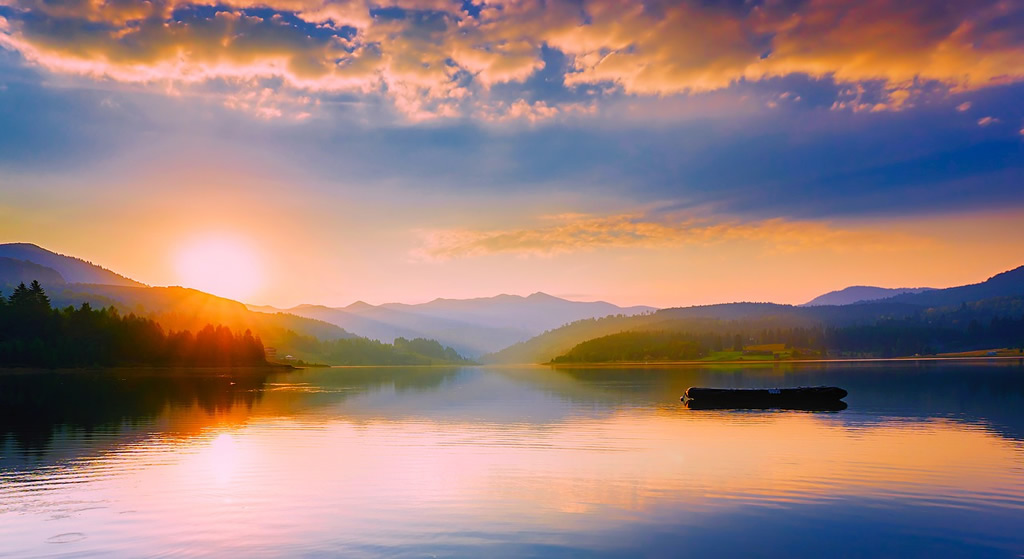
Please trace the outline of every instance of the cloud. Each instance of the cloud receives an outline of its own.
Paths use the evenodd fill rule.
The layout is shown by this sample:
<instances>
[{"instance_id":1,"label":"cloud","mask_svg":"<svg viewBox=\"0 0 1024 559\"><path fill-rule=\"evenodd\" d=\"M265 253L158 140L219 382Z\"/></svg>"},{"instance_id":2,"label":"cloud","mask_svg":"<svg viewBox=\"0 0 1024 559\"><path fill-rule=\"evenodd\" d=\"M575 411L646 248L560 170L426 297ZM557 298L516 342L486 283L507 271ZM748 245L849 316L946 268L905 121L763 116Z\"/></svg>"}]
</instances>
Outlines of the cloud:
<instances>
[{"instance_id":1,"label":"cloud","mask_svg":"<svg viewBox=\"0 0 1024 559\"><path fill-rule=\"evenodd\" d=\"M531 103L519 98L519 100L509 103L499 101L491 105L482 105L476 115L486 121L499 123L503 122L518 121L530 123L535 123L553 118L558 116L591 114L597 111L596 104L570 103L564 103L556 105L549 105L543 101L538 101Z\"/></svg>"},{"instance_id":2,"label":"cloud","mask_svg":"<svg viewBox=\"0 0 1024 559\"><path fill-rule=\"evenodd\" d=\"M799 74L850 84L853 98L837 102L834 108L877 111L901 109L913 103L929 81L939 83L956 92L1019 81L1024 75L1024 5L1002 0L956 0L939 4L893 0L809 0L802 2L725 3L674 1L663 2L496 0L470 9L450 0L217 0L77 0L63 3L43 0L0 0L0 46L51 72L175 88L222 80L238 89L274 87L281 94L305 95L344 92L385 98L414 121L440 116L493 115L500 108L530 106L533 117L555 118L567 112L554 109L554 99L493 93L496 85L521 84L545 69L544 48L558 51L568 60L558 83L567 90L600 96L616 91L626 95L658 97L726 89L741 81L756 81ZM881 82L883 95L870 103L857 96L857 84Z\"/></svg>"},{"instance_id":3,"label":"cloud","mask_svg":"<svg viewBox=\"0 0 1024 559\"><path fill-rule=\"evenodd\" d=\"M977 123L980 126L987 126L998 123L1000 119L989 116L985 116L978 120Z\"/></svg>"},{"instance_id":4,"label":"cloud","mask_svg":"<svg viewBox=\"0 0 1024 559\"><path fill-rule=\"evenodd\" d=\"M287 118L298 121L306 120L312 116L311 110L320 104L319 100L308 96L283 96L271 88L253 89L226 94L224 98L223 105L228 108L245 112L262 119L270 119Z\"/></svg>"},{"instance_id":5,"label":"cloud","mask_svg":"<svg viewBox=\"0 0 1024 559\"><path fill-rule=\"evenodd\" d=\"M567 214L546 217L540 227L496 230L450 229L416 231L421 244L411 252L414 260L439 261L497 254L546 257L560 254L599 249L629 247L658 248L688 245L706 245L736 241L760 242L774 250L784 251L817 248L837 250L888 250L920 245L926 241L903 235L837 228L823 222L774 219L755 221L720 221L694 218L654 219L649 216L629 214L598 216L579 214Z\"/></svg>"}]
</instances>

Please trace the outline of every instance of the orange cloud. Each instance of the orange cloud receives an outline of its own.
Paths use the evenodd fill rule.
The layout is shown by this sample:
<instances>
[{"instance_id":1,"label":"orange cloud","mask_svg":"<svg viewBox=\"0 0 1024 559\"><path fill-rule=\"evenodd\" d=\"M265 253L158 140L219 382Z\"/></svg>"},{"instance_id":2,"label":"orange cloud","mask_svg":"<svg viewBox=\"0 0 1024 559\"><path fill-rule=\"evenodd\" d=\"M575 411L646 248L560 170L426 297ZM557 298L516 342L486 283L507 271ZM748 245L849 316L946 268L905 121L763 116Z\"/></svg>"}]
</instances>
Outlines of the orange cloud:
<instances>
[{"instance_id":1,"label":"orange cloud","mask_svg":"<svg viewBox=\"0 0 1024 559\"><path fill-rule=\"evenodd\" d=\"M563 78L568 87L612 84L629 95L654 96L720 90L740 80L758 80L797 73L830 78L853 86L866 81L884 82L884 100L862 101L856 93L834 107L858 110L895 110L911 104L921 82L938 81L957 91L1020 80L1024 75L1024 42L1013 22L1024 12L1020 4L997 0L962 0L938 4L897 0L810 0L796 9L774 0L750 8L726 8L693 2L631 3L614 0L589 0L583 3L497 0L485 4L477 16L466 12L454 0L217 0L80 0L59 3L40 0L0 0L10 14L0 21L0 45L50 71L125 82L188 85L222 79L244 89L254 80L273 78L298 95L320 92L351 92L386 95L407 116L421 118L477 112L476 106L531 106L533 116L542 114L537 98L490 98L494 85L522 81L544 67L542 47L557 49L567 56L570 68ZM386 17L372 11L383 6L415 11L416 17ZM181 16L197 6L216 7L216 14ZM277 11L279 16L257 17L244 11L250 7Z\"/></svg>"},{"instance_id":2,"label":"orange cloud","mask_svg":"<svg viewBox=\"0 0 1024 559\"><path fill-rule=\"evenodd\" d=\"M446 260L497 254L511 254L523 256L545 256L604 248L636 247L659 248L686 245L706 245L724 242L739 241L764 243L772 250L788 251L815 248L838 250L892 250L924 245L927 240L889 232L843 229L821 222L774 219L752 222L718 222L705 219L685 218L659 221L632 214L601 216L569 214L548 217L540 227L498 230L453 229L417 231L421 245L411 252L416 260Z\"/></svg>"},{"instance_id":3,"label":"orange cloud","mask_svg":"<svg viewBox=\"0 0 1024 559\"><path fill-rule=\"evenodd\" d=\"M743 17L681 3L667 8L661 15L636 7L616 12L607 5L595 12L609 15L599 23L555 32L546 39L576 57L576 72L569 76L575 83L591 83L605 80L619 83L629 92L656 94L720 89L739 79L760 79L797 73L821 77L832 76L843 83L882 79L901 91L917 80L936 80L962 90L1016 80L1024 76L1024 44L999 22L1023 11L1007 2L951 2L940 5L896 0L812 0L798 11L786 12L778 2L768 2Z\"/></svg>"}]
</instances>

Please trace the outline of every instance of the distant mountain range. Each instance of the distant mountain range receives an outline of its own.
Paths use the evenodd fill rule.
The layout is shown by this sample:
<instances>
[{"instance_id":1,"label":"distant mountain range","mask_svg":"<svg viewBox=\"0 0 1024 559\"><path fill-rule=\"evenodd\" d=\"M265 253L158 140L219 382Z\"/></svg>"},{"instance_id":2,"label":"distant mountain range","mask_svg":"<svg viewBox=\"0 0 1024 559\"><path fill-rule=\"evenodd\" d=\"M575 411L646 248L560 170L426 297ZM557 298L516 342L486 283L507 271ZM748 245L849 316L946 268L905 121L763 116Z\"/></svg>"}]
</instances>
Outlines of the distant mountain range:
<instances>
[{"instance_id":1,"label":"distant mountain range","mask_svg":"<svg viewBox=\"0 0 1024 559\"><path fill-rule=\"evenodd\" d=\"M37 279L43 284L55 305L78 305L86 301L95 306L114 306L121 311L152 317L169 329L199 329L207 323L220 323L235 329L251 329L262 336L266 344L299 354L316 344L314 338L324 341L349 339L358 336L389 343L400 337L433 339L469 357L481 357L486 362L545 362L589 339L634 329L698 329L712 321L738 321L766 327L796 327L825 324L839 326L866 324L889 318L898 319L929 309L969 305L973 316L989 318L1024 304L1024 266L999 274L981 283L943 289L915 288L892 289L856 286L822 295L801 306L766 303L736 303L656 310L646 306L621 307L603 301L575 302L538 292L528 296L506 295L472 299L436 299L427 303L372 305L362 302L339 308L305 304L289 309L245 305L239 302L180 287L149 287L104 268L74 257L61 255L27 243L0 244L0 289L9 294L12 285Z\"/></svg>"},{"instance_id":2,"label":"distant mountain range","mask_svg":"<svg viewBox=\"0 0 1024 559\"><path fill-rule=\"evenodd\" d=\"M434 339L470 358L495 351L578 319L618 314L636 314L654 311L653 307L621 307L605 302L574 302L538 292L527 297L508 295L464 300L440 299L417 305L394 303L374 306L361 301L342 308L313 305L301 305L291 309L244 305L236 301L181 287L150 287L87 261L54 253L31 243L0 244L0 288L8 293L18 283L40 280L55 306L79 305L86 301L95 307L114 306L124 313L130 312L153 318L169 329L197 330L208 323L223 324L237 330L251 329L261 335L267 345L300 356L309 344L295 337L309 336L326 341L352 338L358 336L389 343L400 337Z\"/></svg>"},{"instance_id":3,"label":"distant mountain range","mask_svg":"<svg viewBox=\"0 0 1024 559\"><path fill-rule=\"evenodd\" d=\"M886 288L867 286L851 286L841 290L833 291L817 297L801 306L845 305L868 301L880 300L907 293L915 294L930 290L933 288Z\"/></svg>"},{"instance_id":4,"label":"distant mountain range","mask_svg":"<svg viewBox=\"0 0 1024 559\"><path fill-rule=\"evenodd\" d=\"M283 312L329 322L359 335L389 343L398 337L412 338L419 337L431 338L452 347L464 355L473 357L496 351L549 330L577 320L612 315L634 315L653 312L656 308L643 306L621 307L603 301L589 302L575 302L538 292L525 297L505 294L492 297L468 299L438 299L422 304L389 303L375 306L361 301L339 308L311 305L302 305L288 309L278 309L271 307L249 306L253 310L268 312Z\"/></svg>"}]
</instances>

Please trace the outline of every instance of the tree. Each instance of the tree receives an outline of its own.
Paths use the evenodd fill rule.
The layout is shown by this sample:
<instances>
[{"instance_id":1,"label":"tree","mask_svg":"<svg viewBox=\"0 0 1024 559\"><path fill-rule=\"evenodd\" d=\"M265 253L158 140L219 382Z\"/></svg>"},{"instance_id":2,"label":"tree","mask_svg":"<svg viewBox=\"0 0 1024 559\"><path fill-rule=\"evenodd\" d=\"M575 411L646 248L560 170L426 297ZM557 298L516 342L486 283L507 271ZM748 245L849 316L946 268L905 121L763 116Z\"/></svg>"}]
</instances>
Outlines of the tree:
<instances>
[{"instance_id":1,"label":"tree","mask_svg":"<svg viewBox=\"0 0 1024 559\"><path fill-rule=\"evenodd\" d=\"M262 342L249 331L236 335L224 326L207 326L194 338L190 332L165 334L161 326L153 320L131 314L123 316L112 307L95 310L87 302L76 308L70 306L61 310L53 310L44 289L36 280L29 286L21 283L0 307L0 366L67 367L129 365L236 366L266 364Z\"/></svg>"},{"instance_id":2,"label":"tree","mask_svg":"<svg viewBox=\"0 0 1024 559\"><path fill-rule=\"evenodd\" d=\"M24 282L20 282L9 297L8 301L10 305L15 306L23 305L29 301L30 293Z\"/></svg>"},{"instance_id":3,"label":"tree","mask_svg":"<svg viewBox=\"0 0 1024 559\"><path fill-rule=\"evenodd\" d=\"M33 280L30 285L29 292L34 303L41 306L45 304L48 309L50 305L50 300L43 289L38 280Z\"/></svg>"}]
</instances>

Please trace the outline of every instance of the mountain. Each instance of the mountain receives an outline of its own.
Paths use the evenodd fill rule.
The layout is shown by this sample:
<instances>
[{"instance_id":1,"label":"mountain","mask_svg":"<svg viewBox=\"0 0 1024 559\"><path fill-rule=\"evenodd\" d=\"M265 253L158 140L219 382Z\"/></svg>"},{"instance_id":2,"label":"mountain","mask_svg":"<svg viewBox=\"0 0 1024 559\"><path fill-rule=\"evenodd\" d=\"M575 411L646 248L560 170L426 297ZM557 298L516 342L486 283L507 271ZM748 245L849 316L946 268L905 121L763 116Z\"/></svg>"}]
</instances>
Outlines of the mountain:
<instances>
[{"instance_id":1,"label":"mountain","mask_svg":"<svg viewBox=\"0 0 1024 559\"><path fill-rule=\"evenodd\" d=\"M469 364L457 351L410 331L399 332L403 339L387 345L357 336L337 325L315 318L324 309L333 315L339 312L323 307L307 307L308 317L282 312L270 307L249 307L237 301L182 287L150 287L79 259L57 254L32 244L19 243L0 245L0 287L39 280L55 308L88 304L94 307L113 307L123 314L131 313L154 320L166 330L197 332L208 324L223 325L237 332L250 330L261 338L265 346L275 349L281 357L288 355L311 362L360 365ZM364 326L373 322L361 319ZM472 340L471 332L466 332L466 337Z\"/></svg>"},{"instance_id":2,"label":"mountain","mask_svg":"<svg viewBox=\"0 0 1024 559\"><path fill-rule=\"evenodd\" d=\"M800 306L846 305L866 301L880 300L907 293L919 293L933 289L931 288L886 288L867 286L852 286L846 288L821 295Z\"/></svg>"},{"instance_id":3,"label":"mountain","mask_svg":"<svg viewBox=\"0 0 1024 559\"><path fill-rule=\"evenodd\" d=\"M616 315L595 319L584 319L545 332L533 338L481 357L484 363L510 364L546 362L567 352L577 345L588 340L630 330L675 330L682 329L695 330L706 329L711 322L745 320L774 325L803 326L813 324L819 320L819 316L829 311L769 303L752 303L744 302L713 305L663 309L649 314L628 316ZM881 309L862 307L849 314L859 316L866 314L873 318ZM825 307L821 309L833 309L837 307Z\"/></svg>"},{"instance_id":4,"label":"mountain","mask_svg":"<svg viewBox=\"0 0 1024 559\"><path fill-rule=\"evenodd\" d=\"M29 284L32 280L37 280L47 285L65 284L64 278L55 270L32 262L10 258L0 257L0 288L4 288L9 293L11 289L21 283Z\"/></svg>"},{"instance_id":5,"label":"mountain","mask_svg":"<svg viewBox=\"0 0 1024 559\"><path fill-rule=\"evenodd\" d=\"M434 339L468 356L474 357L499 350L553 328L581 319L617 314L638 314L656 310L651 307L621 307L605 302L575 302L541 293L536 293L529 296L504 295L471 299L438 299L422 304L390 303L376 306L360 301L343 308L334 308L312 305L301 305L284 311L297 315L329 322L365 337L391 343L397 337L413 338L419 337ZM249 307L255 310L271 310L266 307Z\"/></svg>"},{"instance_id":6,"label":"mountain","mask_svg":"<svg viewBox=\"0 0 1024 559\"><path fill-rule=\"evenodd\" d=\"M264 313L252 311L239 302L183 287L133 287L102 285L71 284L48 286L44 284L55 307L79 305L86 301L95 307L114 306L122 312L151 317L168 330L189 330L196 331L209 323L224 325L238 331L250 329L262 336L266 344L272 346L288 330L304 335L326 340L348 338L354 335L332 324L284 313Z\"/></svg>"},{"instance_id":7,"label":"mountain","mask_svg":"<svg viewBox=\"0 0 1024 559\"><path fill-rule=\"evenodd\" d=\"M492 327L400 311L382 306L377 307L363 303L358 303L341 309L312 305L302 305L285 311L297 315L329 322L361 336L390 343L401 336L408 339L421 338L434 339L457 350L460 354L473 357L501 348L530 337L535 333L513 328Z\"/></svg>"},{"instance_id":8,"label":"mountain","mask_svg":"<svg viewBox=\"0 0 1024 559\"><path fill-rule=\"evenodd\" d=\"M178 287L149 287L106 269L77 258L61 255L27 243L0 244L0 286L38 280L46 290L54 307L78 306L86 302L96 308L113 306L124 314L132 313L154 319L168 330L199 330L207 324L220 324L240 332L248 329L261 336L266 345L287 351L298 342L296 335L330 341L356 337L343 329L326 322L284 313L264 313L251 311L241 303L195 290Z\"/></svg>"},{"instance_id":9,"label":"mountain","mask_svg":"<svg viewBox=\"0 0 1024 559\"><path fill-rule=\"evenodd\" d=\"M446 299L440 298L424 304L412 305L394 303L381 305L385 308L425 316L491 327L513 328L519 330L538 333L580 319L606 316L614 314L639 314L656 310L654 307L642 306L622 307L602 301L586 302L571 301L540 292L525 297L505 294L492 297L468 299Z\"/></svg>"},{"instance_id":10,"label":"mountain","mask_svg":"<svg viewBox=\"0 0 1024 559\"><path fill-rule=\"evenodd\" d=\"M948 309L966 303L970 314L965 324L973 318L983 317L987 320L997 316L1017 315L1024 295L1024 266L996 275L981 283L951 288L928 290L916 293L905 293L884 299L841 305L794 306L769 303L736 303L665 309L649 314L627 317L610 317L593 320L581 320L549 331L494 353L482 356L481 360L488 363L531 363L546 362L567 352L577 345L591 339L627 331L702 331L755 330L810 327L816 325L840 327L873 325L880 320L902 320L909 317L948 314Z\"/></svg>"},{"instance_id":11,"label":"mountain","mask_svg":"<svg viewBox=\"0 0 1024 559\"><path fill-rule=\"evenodd\" d=\"M485 363L498 364L544 363L568 351L581 342L591 339L620 332L641 326L648 322L648 316L644 315L631 316L613 315L612 316L579 320L548 331L495 352L481 356L480 360Z\"/></svg>"},{"instance_id":12,"label":"mountain","mask_svg":"<svg viewBox=\"0 0 1024 559\"><path fill-rule=\"evenodd\" d=\"M33 244L25 243L0 244L0 257L31 262L54 270L62 276L63 280L69 283L96 284L141 287L146 285L132 280L105 268L81 259L52 252Z\"/></svg>"},{"instance_id":13,"label":"mountain","mask_svg":"<svg viewBox=\"0 0 1024 559\"><path fill-rule=\"evenodd\" d=\"M1024 265L1012 270L1000 273L980 283L942 289L931 290L922 293L897 295L884 300L888 302L902 303L926 307L949 306L959 305L963 303L998 297L1009 297L1024 296Z\"/></svg>"}]
</instances>

